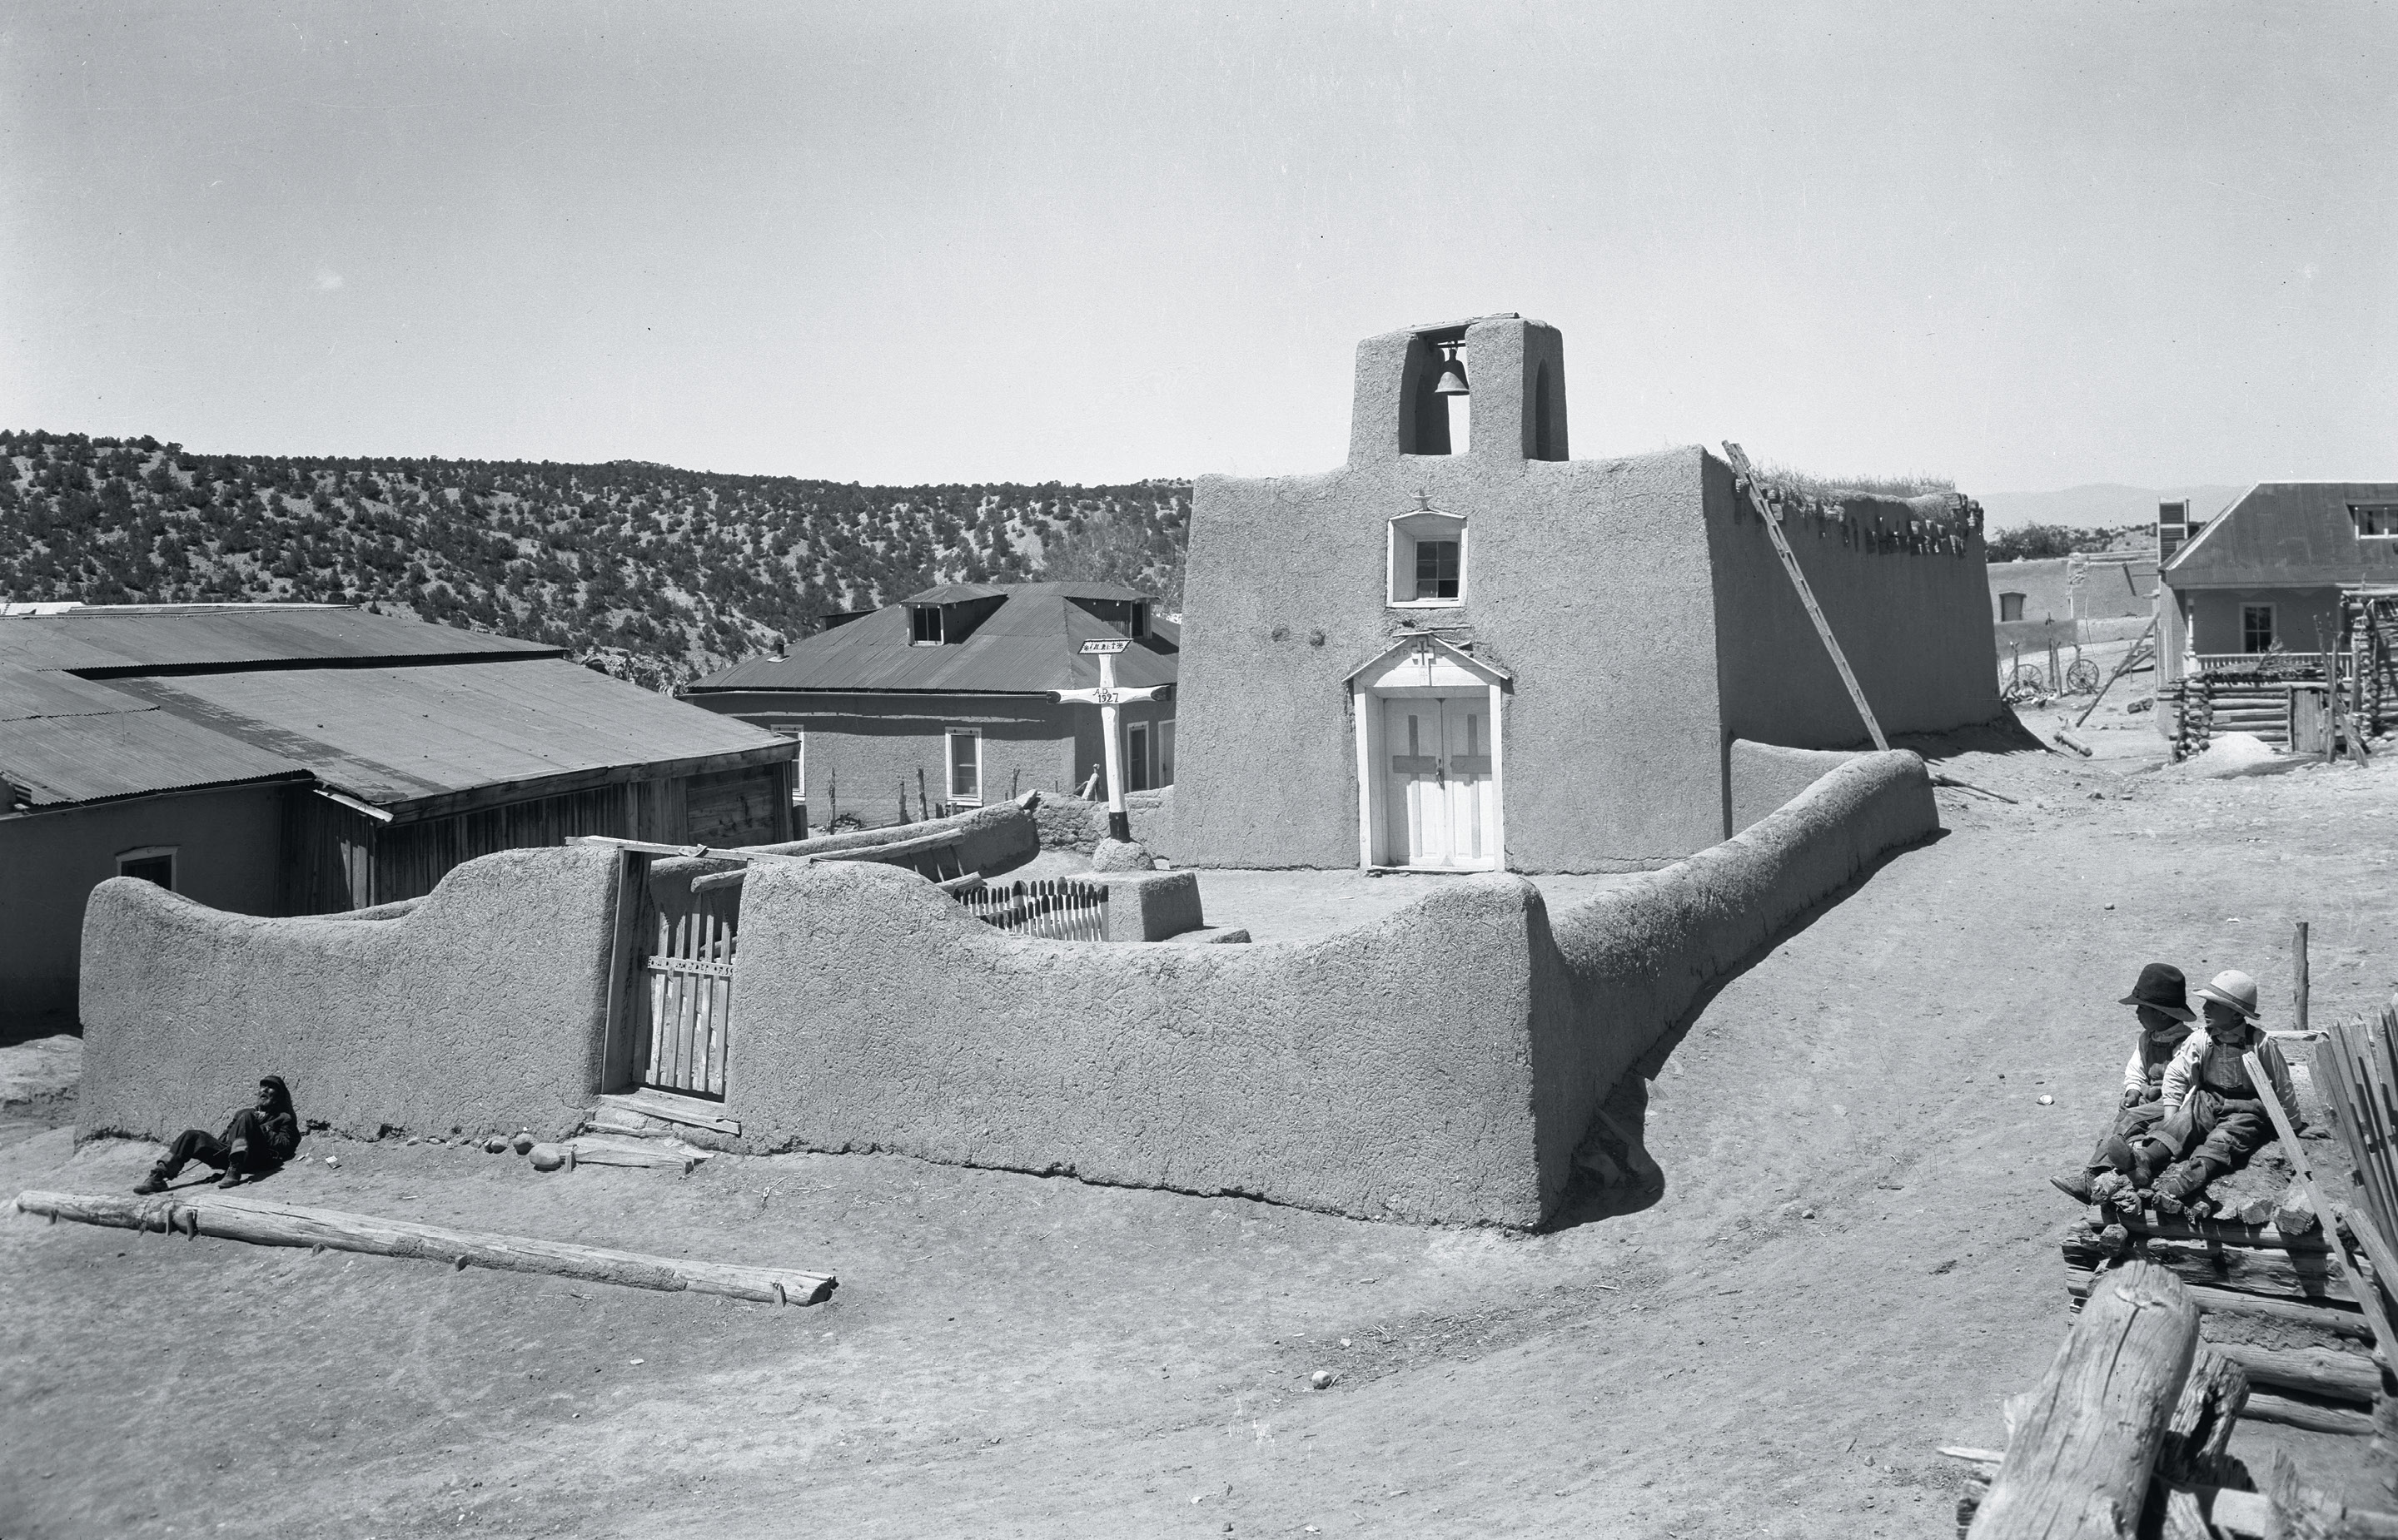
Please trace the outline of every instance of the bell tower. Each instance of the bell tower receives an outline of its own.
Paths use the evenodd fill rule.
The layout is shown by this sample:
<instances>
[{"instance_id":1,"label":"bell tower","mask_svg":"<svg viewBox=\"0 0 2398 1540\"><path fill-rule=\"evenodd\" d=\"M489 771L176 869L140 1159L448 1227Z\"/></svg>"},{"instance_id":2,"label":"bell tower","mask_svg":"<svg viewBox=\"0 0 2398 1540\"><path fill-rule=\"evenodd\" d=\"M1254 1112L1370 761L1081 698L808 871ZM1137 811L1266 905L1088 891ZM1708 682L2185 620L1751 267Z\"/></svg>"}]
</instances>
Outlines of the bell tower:
<instances>
[{"instance_id":1,"label":"bell tower","mask_svg":"<svg viewBox=\"0 0 2398 1540\"><path fill-rule=\"evenodd\" d=\"M1569 458L1561 333L1556 328L1508 314L1381 334L1360 342L1355 364L1350 460L1352 466L1405 456L1445 457L1453 453L1448 405L1452 398L1466 401L1471 427L1469 454L1475 459L1562 461Z\"/></svg>"}]
</instances>

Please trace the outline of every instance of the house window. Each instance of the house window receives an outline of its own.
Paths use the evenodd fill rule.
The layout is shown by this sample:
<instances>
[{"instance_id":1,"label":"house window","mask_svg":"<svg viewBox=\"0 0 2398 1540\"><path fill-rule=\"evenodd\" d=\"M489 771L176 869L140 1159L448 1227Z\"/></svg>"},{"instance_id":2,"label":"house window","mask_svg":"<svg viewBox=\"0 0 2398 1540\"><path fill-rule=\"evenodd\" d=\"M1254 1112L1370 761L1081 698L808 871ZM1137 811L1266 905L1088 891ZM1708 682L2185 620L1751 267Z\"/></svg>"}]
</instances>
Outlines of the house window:
<instances>
[{"instance_id":1,"label":"house window","mask_svg":"<svg viewBox=\"0 0 2398 1540\"><path fill-rule=\"evenodd\" d=\"M778 736L793 742L799 746L799 753L791 764L792 784L791 800L795 807L804 804L806 781L805 773L806 742L804 730L797 724L787 722L768 723L770 730Z\"/></svg>"},{"instance_id":2,"label":"house window","mask_svg":"<svg viewBox=\"0 0 2398 1540\"><path fill-rule=\"evenodd\" d=\"M1150 635L1148 607L1145 602L1136 602L1130 606L1129 636L1134 639L1143 639Z\"/></svg>"},{"instance_id":3,"label":"house window","mask_svg":"<svg viewBox=\"0 0 2398 1540\"><path fill-rule=\"evenodd\" d=\"M938 646L943 642L942 614L939 607L931 605L910 607L911 637L910 646Z\"/></svg>"},{"instance_id":4,"label":"house window","mask_svg":"<svg viewBox=\"0 0 2398 1540\"><path fill-rule=\"evenodd\" d=\"M1175 780L1175 748L1176 724L1170 719L1159 724L1159 756L1160 769L1158 783L1161 786L1171 785Z\"/></svg>"},{"instance_id":5,"label":"house window","mask_svg":"<svg viewBox=\"0 0 2398 1540\"><path fill-rule=\"evenodd\" d=\"M982 737L976 730L951 730L947 733L948 795L951 801L979 805L982 798Z\"/></svg>"},{"instance_id":6,"label":"house window","mask_svg":"<svg viewBox=\"0 0 2398 1540\"><path fill-rule=\"evenodd\" d=\"M2242 611L2243 649L2246 653L2262 653L2270 650L2275 641L2274 605L2243 605Z\"/></svg>"},{"instance_id":7,"label":"house window","mask_svg":"<svg viewBox=\"0 0 2398 1540\"><path fill-rule=\"evenodd\" d=\"M116 875L153 882L170 891L176 891L176 871L178 846L154 846L134 849L119 853L116 858Z\"/></svg>"},{"instance_id":8,"label":"house window","mask_svg":"<svg viewBox=\"0 0 2398 1540\"><path fill-rule=\"evenodd\" d=\"M1390 521L1388 603L1394 607L1458 606L1465 602L1467 583L1468 534L1465 518L1428 508Z\"/></svg>"},{"instance_id":9,"label":"house window","mask_svg":"<svg viewBox=\"0 0 2398 1540\"><path fill-rule=\"evenodd\" d=\"M1127 792L1146 791L1152 787L1151 761L1152 730L1149 724L1136 723L1127 726L1125 764L1125 788Z\"/></svg>"},{"instance_id":10,"label":"house window","mask_svg":"<svg viewBox=\"0 0 2398 1540\"><path fill-rule=\"evenodd\" d=\"M2350 504L2349 509L2359 537L2398 537L2398 502Z\"/></svg>"},{"instance_id":11,"label":"house window","mask_svg":"<svg viewBox=\"0 0 2398 1540\"><path fill-rule=\"evenodd\" d=\"M2001 593L2000 597L2000 621L2004 622L2016 622L2022 620L2026 595L2019 593Z\"/></svg>"}]
</instances>

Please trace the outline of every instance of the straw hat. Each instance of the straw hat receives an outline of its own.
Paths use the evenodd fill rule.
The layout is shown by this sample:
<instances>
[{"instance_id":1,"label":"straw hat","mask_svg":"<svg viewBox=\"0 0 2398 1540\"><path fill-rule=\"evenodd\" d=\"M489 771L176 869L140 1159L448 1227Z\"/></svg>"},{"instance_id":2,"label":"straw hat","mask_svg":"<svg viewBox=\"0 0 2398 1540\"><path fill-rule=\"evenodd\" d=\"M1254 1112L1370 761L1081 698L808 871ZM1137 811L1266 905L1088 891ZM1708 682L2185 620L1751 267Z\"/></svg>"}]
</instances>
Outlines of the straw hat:
<instances>
[{"instance_id":1,"label":"straw hat","mask_svg":"<svg viewBox=\"0 0 2398 1540\"><path fill-rule=\"evenodd\" d=\"M2257 1011L2258 988L2254 979L2239 970L2227 970L2218 973L2207 984L2193 992L2198 998L2214 1001L2236 1010L2249 1022L2261 1020Z\"/></svg>"}]
</instances>

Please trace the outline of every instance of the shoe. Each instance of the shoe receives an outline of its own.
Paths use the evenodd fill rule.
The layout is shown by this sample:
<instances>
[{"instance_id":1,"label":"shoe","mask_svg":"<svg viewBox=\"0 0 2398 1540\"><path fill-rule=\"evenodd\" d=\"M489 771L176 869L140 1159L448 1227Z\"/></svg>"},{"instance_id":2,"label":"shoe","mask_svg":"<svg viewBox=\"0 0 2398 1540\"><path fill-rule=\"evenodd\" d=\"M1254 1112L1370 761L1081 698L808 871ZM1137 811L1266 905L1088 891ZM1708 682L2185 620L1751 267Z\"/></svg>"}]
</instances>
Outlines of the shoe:
<instances>
[{"instance_id":1,"label":"shoe","mask_svg":"<svg viewBox=\"0 0 2398 1540\"><path fill-rule=\"evenodd\" d=\"M2208 1172L2197 1161L2184 1161L2173 1165L2160 1174L2150 1190L2150 1199L2161 1212L2181 1215L2208 1183Z\"/></svg>"},{"instance_id":2,"label":"shoe","mask_svg":"<svg viewBox=\"0 0 2398 1540\"><path fill-rule=\"evenodd\" d=\"M166 1192L168 1188L168 1181L162 1168L155 1167L150 1172L132 1191L138 1196L149 1196Z\"/></svg>"},{"instance_id":3,"label":"shoe","mask_svg":"<svg viewBox=\"0 0 2398 1540\"><path fill-rule=\"evenodd\" d=\"M224 1188L236 1187L243 1184L247 1178L237 1170L230 1168L217 1179L218 1185Z\"/></svg>"},{"instance_id":4,"label":"shoe","mask_svg":"<svg viewBox=\"0 0 2398 1540\"><path fill-rule=\"evenodd\" d=\"M2087 1205L2095 1201L2092 1174L2086 1171L2078 1171L2068 1175L2056 1175L2050 1178L2051 1183L2061 1192L2080 1203Z\"/></svg>"}]
</instances>

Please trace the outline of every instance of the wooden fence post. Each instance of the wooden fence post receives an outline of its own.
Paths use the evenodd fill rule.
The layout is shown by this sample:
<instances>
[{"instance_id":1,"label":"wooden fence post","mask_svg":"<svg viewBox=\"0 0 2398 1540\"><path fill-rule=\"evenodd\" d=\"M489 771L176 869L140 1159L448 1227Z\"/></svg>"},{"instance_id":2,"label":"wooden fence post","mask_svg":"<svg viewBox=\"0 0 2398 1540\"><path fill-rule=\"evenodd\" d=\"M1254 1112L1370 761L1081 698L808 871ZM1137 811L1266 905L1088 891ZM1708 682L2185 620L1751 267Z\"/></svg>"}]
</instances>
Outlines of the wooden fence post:
<instances>
[{"instance_id":1,"label":"wooden fence post","mask_svg":"<svg viewBox=\"0 0 2398 1540\"><path fill-rule=\"evenodd\" d=\"M2012 1437L1997 1476L1969 1531L1973 1540L2125 1540L2135 1534L2168 1423L2191 1369L2198 1338L2198 1312L2177 1279L2163 1268L2135 1261L2101 1278Z\"/></svg>"}]
</instances>

